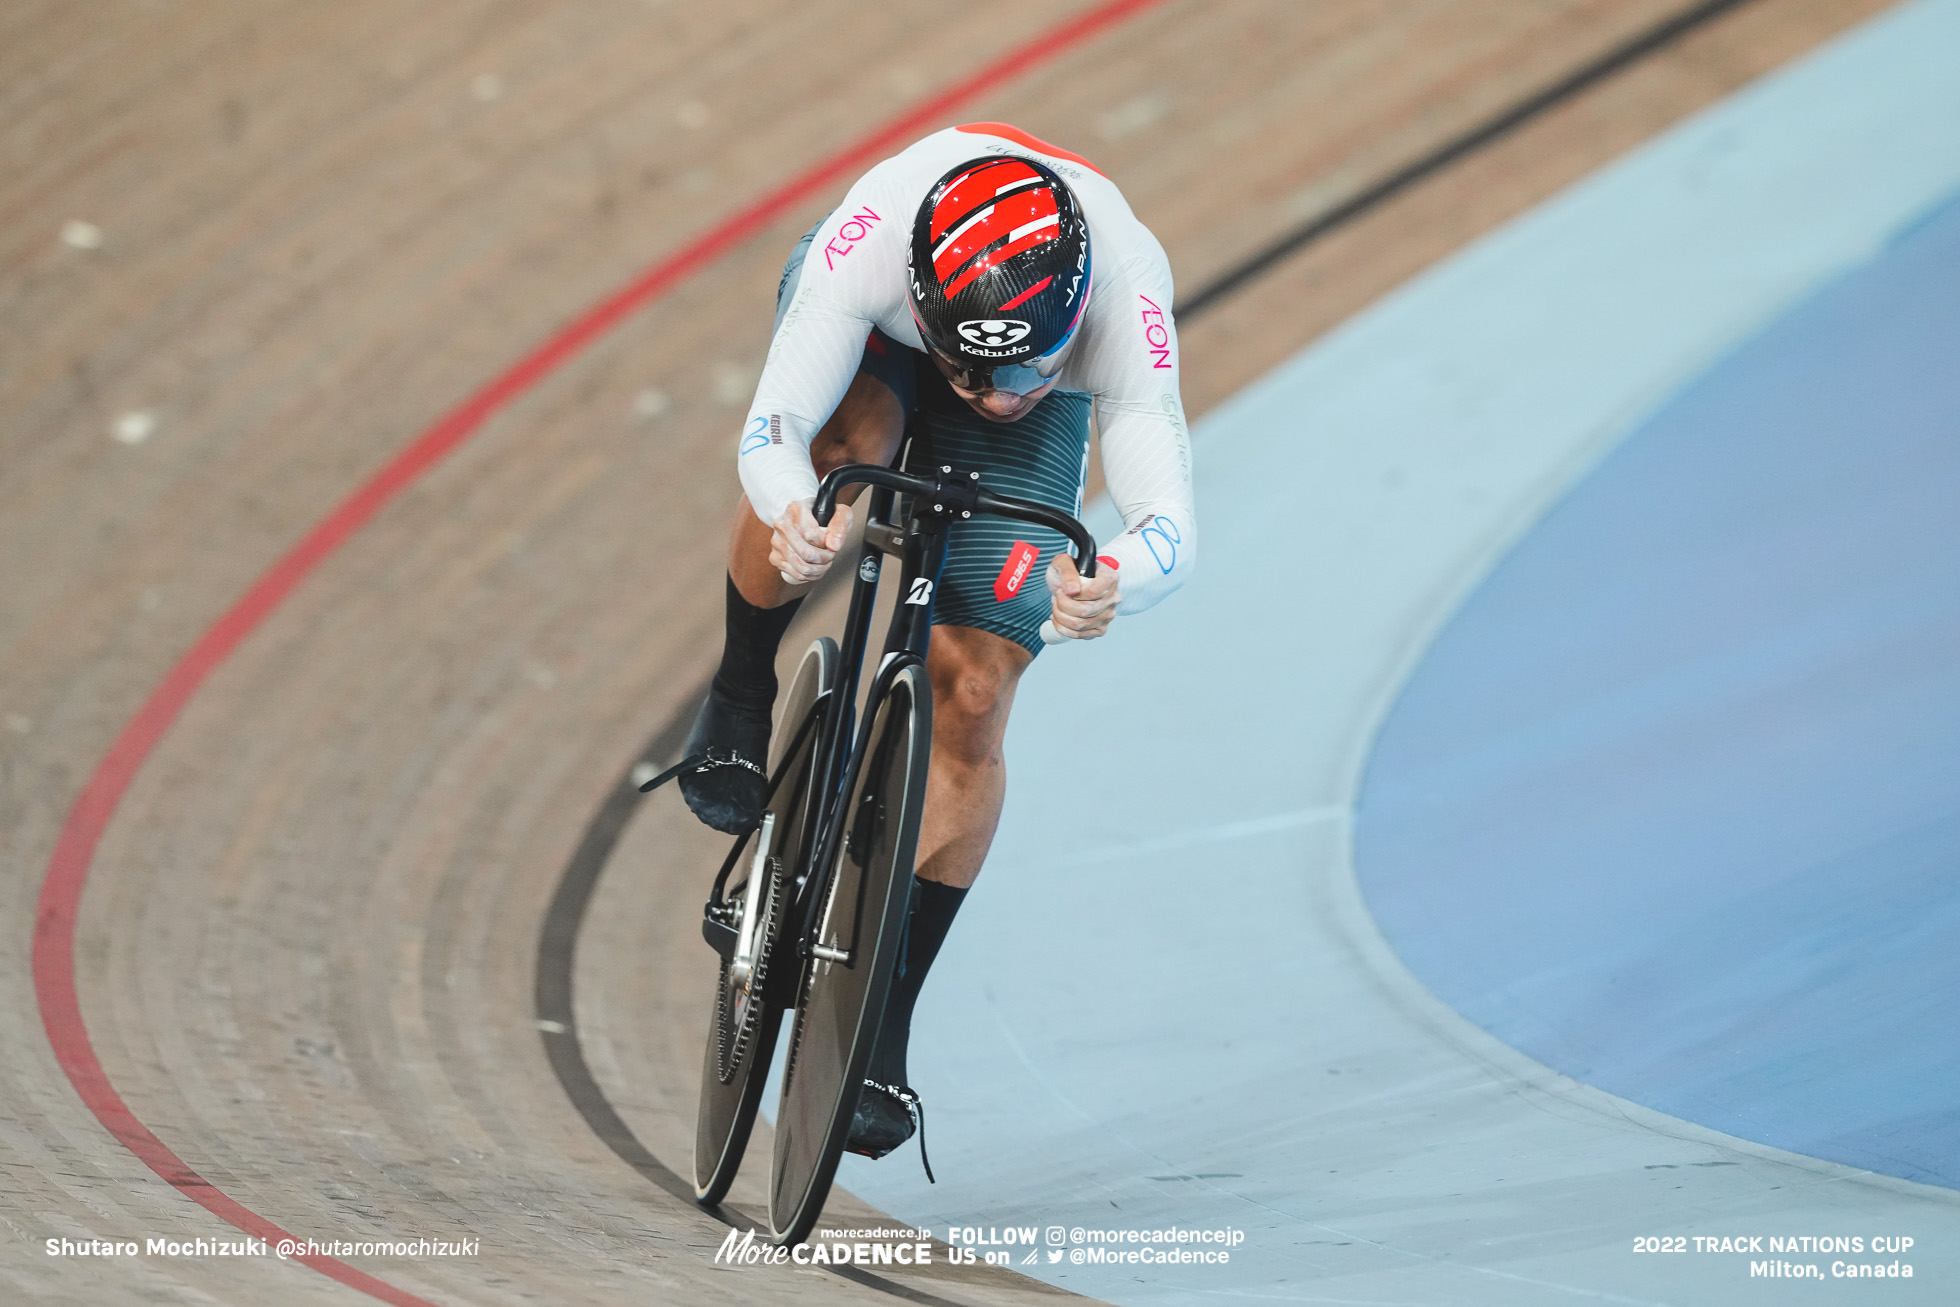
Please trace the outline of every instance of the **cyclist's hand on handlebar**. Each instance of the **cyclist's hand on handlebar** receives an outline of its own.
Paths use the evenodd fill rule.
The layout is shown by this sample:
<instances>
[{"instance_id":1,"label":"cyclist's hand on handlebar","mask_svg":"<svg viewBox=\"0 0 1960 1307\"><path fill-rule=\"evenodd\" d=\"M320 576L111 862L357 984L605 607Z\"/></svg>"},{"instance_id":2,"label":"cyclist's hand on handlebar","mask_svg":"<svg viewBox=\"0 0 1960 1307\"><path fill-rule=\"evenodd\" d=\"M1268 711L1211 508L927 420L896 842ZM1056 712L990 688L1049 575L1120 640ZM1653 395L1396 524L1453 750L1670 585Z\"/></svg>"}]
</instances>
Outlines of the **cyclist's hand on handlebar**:
<instances>
[{"instance_id":1,"label":"cyclist's hand on handlebar","mask_svg":"<svg viewBox=\"0 0 1960 1307\"><path fill-rule=\"evenodd\" d=\"M842 547L852 519L850 506L839 505L827 528L818 524L808 500L792 500L773 526L769 560L785 581L793 585L813 583L824 574Z\"/></svg>"},{"instance_id":2,"label":"cyclist's hand on handlebar","mask_svg":"<svg viewBox=\"0 0 1960 1307\"><path fill-rule=\"evenodd\" d=\"M1099 568L1096 577L1085 579L1080 576L1073 558L1064 553L1057 556L1048 569L1046 577L1052 600L1051 621L1058 634L1070 639L1091 639L1104 635L1115 615L1120 598L1117 570L1106 565Z\"/></svg>"}]
</instances>

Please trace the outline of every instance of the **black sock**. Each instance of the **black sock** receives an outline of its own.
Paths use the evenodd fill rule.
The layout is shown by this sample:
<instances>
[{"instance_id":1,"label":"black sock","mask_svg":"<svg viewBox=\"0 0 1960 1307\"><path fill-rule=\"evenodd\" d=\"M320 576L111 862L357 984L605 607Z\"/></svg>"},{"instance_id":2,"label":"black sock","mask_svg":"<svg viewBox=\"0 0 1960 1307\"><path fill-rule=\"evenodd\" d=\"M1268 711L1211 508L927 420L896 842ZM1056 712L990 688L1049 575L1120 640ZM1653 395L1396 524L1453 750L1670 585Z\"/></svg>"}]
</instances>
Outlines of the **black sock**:
<instances>
[{"instance_id":1,"label":"black sock","mask_svg":"<svg viewBox=\"0 0 1960 1307\"><path fill-rule=\"evenodd\" d=\"M714 687L722 696L743 707L767 713L772 706L778 688L774 662L783 636L803 600L800 596L774 608L759 608L743 598L730 575L726 580L725 641L721 661L714 677Z\"/></svg>"},{"instance_id":2,"label":"black sock","mask_svg":"<svg viewBox=\"0 0 1960 1307\"><path fill-rule=\"evenodd\" d=\"M907 1085L906 1057L913 1012L925 978L968 891L923 879L915 879L907 931L888 998L877 1045L867 1074L884 1085Z\"/></svg>"}]
</instances>

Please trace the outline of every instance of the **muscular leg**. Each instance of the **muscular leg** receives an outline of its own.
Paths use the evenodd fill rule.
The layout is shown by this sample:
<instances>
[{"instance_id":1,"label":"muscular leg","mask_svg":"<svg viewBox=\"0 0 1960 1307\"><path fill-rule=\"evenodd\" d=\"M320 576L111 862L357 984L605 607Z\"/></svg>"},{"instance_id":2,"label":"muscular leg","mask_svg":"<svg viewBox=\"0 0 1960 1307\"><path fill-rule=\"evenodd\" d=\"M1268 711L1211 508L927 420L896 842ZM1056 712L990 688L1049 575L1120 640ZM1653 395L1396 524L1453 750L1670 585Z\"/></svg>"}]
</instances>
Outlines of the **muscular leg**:
<instances>
[{"instance_id":1,"label":"muscular leg","mask_svg":"<svg viewBox=\"0 0 1960 1307\"><path fill-rule=\"evenodd\" d=\"M917 867L919 878L960 889L970 887L977 877L997 827L1004 797L1005 775L1002 743L1018 680L1033 656L1014 641L972 627L940 626L932 634L927 666L933 689L933 739L927 796L922 820Z\"/></svg>"},{"instance_id":2,"label":"muscular leg","mask_svg":"<svg viewBox=\"0 0 1960 1307\"><path fill-rule=\"evenodd\" d=\"M933 689L932 755L916 865L917 879L904 951L888 999L867 1077L875 1084L897 1088L908 1085L906 1062L912 1016L923 983L968 889L978 876L998 824L1004 796L1003 737L1018 681L1033 656L1015 642L975 628L948 625L933 628L927 666ZM878 1157L913 1133L908 1109L897 1095L865 1091L854 1118L850 1146Z\"/></svg>"}]
</instances>

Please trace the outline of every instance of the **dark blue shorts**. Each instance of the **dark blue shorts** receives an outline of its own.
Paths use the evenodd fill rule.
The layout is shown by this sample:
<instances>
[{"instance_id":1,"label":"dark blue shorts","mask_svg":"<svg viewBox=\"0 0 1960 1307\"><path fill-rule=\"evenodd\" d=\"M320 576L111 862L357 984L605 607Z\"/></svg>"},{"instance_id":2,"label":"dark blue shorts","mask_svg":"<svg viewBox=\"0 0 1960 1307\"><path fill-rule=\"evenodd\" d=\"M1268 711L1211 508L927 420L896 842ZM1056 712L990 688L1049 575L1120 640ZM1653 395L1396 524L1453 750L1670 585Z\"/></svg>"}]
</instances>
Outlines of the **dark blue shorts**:
<instances>
[{"instance_id":1,"label":"dark blue shorts","mask_svg":"<svg viewBox=\"0 0 1960 1307\"><path fill-rule=\"evenodd\" d=\"M1078 392L1051 391L1030 413L1013 423L995 423L980 416L955 394L922 352L900 345L873 328L859 366L893 392L907 416L908 467L949 465L962 472L979 471L982 484L995 493L1043 502L1073 514L1080 514L1089 448L1090 396ZM1039 632L1051 609L1044 573L1052 558L1069 547L1059 532L996 518L977 518L951 527L945 564L934 597L933 624L971 627L1000 635L1037 655L1043 647ZM781 321L800 278L804 258L816 228L796 243L778 286L777 325Z\"/></svg>"}]
</instances>

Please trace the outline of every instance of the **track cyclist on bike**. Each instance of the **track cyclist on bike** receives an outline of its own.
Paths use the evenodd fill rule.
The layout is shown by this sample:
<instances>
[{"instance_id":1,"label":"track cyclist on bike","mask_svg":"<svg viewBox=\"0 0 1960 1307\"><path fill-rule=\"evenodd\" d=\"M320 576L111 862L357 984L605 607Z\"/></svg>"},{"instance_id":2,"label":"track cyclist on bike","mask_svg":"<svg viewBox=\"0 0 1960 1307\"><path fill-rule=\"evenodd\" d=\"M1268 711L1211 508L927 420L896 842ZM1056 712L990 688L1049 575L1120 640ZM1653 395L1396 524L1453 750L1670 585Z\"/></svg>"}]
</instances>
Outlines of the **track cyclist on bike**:
<instances>
[{"instance_id":1,"label":"track cyclist on bike","mask_svg":"<svg viewBox=\"0 0 1960 1307\"><path fill-rule=\"evenodd\" d=\"M1097 577L1081 579L1060 534L995 518L953 525L934 605L928 664L935 710L930 765L907 936L847 1147L882 1158L916 1129L905 1059L912 1015L922 982L987 854L1004 801L1003 736L1018 680L1045 643L1099 638L1114 619L1152 607L1189 575L1196 551L1188 440L1180 398L1170 270L1163 251L1109 179L1084 160L1002 123L978 123L937 132L872 168L794 249L779 283L775 335L737 450L745 498L736 515L728 555L725 650L685 751L710 763L679 778L687 804L710 827L737 834L755 824L763 804L778 644L802 598L844 547L850 509L819 528L810 509L821 474L843 463L889 464L909 430L913 462L977 472L988 489L1080 513L1093 408L1099 426L1106 483L1127 530L1104 547Z\"/></svg>"}]
</instances>

